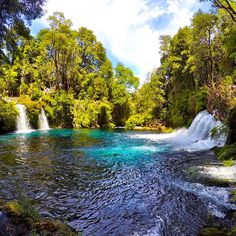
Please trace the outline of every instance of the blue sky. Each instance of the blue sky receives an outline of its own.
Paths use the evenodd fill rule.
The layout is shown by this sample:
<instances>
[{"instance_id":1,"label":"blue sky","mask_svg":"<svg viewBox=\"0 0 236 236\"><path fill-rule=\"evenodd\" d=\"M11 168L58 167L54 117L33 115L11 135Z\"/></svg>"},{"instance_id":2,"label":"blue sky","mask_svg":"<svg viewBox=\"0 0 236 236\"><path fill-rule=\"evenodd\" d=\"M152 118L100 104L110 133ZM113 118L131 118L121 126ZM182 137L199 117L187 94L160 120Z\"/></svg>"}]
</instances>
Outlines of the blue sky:
<instances>
[{"instance_id":1,"label":"blue sky","mask_svg":"<svg viewBox=\"0 0 236 236\"><path fill-rule=\"evenodd\" d=\"M209 8L205 3L201 3L197 0L48 0L45 7L46 15L42 18L32 22L31 30L32 34L36 34L42 28L47 27L47 17L56 11L64 12L66 18L72 20L74 29L83 26L93 30L99 41L101 41L107 50L108 56L115 66L116 62L121 62L132 69L143 83L148 73L160 64L159 43L159 35L168 34L172 35L176 33L179 28L189 24L193 15L199 8L204 9Z\"/></svg>"}]
</instances>

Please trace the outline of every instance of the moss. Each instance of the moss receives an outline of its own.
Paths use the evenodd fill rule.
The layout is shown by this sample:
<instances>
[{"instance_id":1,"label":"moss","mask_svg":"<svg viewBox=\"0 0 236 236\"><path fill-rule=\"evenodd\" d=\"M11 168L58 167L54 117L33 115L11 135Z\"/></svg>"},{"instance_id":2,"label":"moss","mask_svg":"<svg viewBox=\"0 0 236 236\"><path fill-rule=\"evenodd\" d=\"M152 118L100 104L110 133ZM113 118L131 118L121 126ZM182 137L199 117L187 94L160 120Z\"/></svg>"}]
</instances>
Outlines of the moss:
<instances>
[{"instance_id":1,"label":"moss","mask_svg":"<svg viewBox=\"0 0 236 236\"><path fill-rule=\"evenodd\" d=\"M199 235L202 236L235 236L236 234L236 227L228 228L230 229L223 228L207 227L205 227L200 233Z\"/></svg>"},{"instance_id":2,"label":"moss","mask_svg":"<svg viewBox=\"0 0 236 236\"><path fill-rule=\"evenodd\" d=\"M231 160L227 160L223 161L223 165L226 167L229 167L234 165L235 161Z\"/></svg>"},{"instance_id":3,"label":"moss","mask_svg":"<svg viewBox=\"0 0 236 236\"><path fill-rule=\"evenodd\" d=\"M7 225L1 225L2 229L2 233L4 228L8 232L9 227L12 231L11 235L18 235L17 232L20 231L24 232L24 234L29 235L40 235L71 236L82 235L77 233L71 228L65 224L57 220L48 219L44 219L40 217L39 213L32 207L30 199L26 199L27 203L26 205L23 201L23 206L21 201L16 201L16 200L5 203L3 200L0 200L0 209L6 212L7 219L4 221ZM38 216L36 218L36 211Z\"/></svg>"},{"instance_id":4,"label":"moss","mask_svg":"<svg viewBox=\"0 0 236 236\"><path fill-rule=\"evenodd\" d=\"M235 144L227 145L224 146L224 147L216 149L215 152L218 159L223 160L236 160L236 142Z\"/></svg>"},{"instance_id":5,"label":"moss","mask_svg":"<svg viewBox=\"0 0 236 236\"><path fill-rule=\"evenodd\" d=\"M201 231L199 235L202 236L223 236L227 235L224 233L226 233L224 229L222 229L211 227L207 227L205 228Z\"/></svg>"},{"instance_id":6,"label":"moss","mask_svg":"<svg viewBox=\"0 0 236 236\"><path fill-rule=\"evenodd\" d=\"M11 202L7 202L5 206L6 208L7 214L11 216L19 216L17 217L21 216L22 212L22 209L20 205L17 201L9 201Z\"/></svg>"},{"instance_id":7,"label":"moss","mask_svg":"<svg viewBox=\"0 0 236 236\"><path fill-rule=\"evenodd\" d=\"M24 200L16 201L11 201L6 203L5 205L5 209L8 215L17 217L26 218L33 219L31 220L36 221L40 219L40 216L38 212L33 206L30 199L26 198Z\"/></svg>"},{"instance_id":8,"label":"moss","mask_svg":"<svg viewBox=\"0 0 236 236\"><path fill-rule=\"evenodd\" d=\"M230 193L230 201L236 202L236 189L232 191ZM235 215L236 217L236 212Z\"/></svg>"},{"instance_id":9,"label":"moss","mask_svg":"<svg viewBox=\"0 0 236 236\"><path fill-rule=\"evenodd\" d=\"M39 222L36 223L34 227L35 229L34 231L37 233L44 232L44 234L49 232L54 234L57 235L61 235L70 236L79 235L79 234L71 230L71 228L59 221L55 220L44 219Z\"/></svg>"}]
</instances>

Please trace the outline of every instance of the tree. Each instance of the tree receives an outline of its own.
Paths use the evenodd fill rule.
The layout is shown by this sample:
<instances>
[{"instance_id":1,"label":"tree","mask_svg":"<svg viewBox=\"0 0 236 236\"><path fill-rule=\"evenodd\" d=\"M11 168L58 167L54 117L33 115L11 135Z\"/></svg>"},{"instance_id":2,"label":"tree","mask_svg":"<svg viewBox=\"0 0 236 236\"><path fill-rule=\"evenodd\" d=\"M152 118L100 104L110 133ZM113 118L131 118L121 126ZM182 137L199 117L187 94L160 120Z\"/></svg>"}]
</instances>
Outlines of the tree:
<instances>
[{"instance_id":1,"label":"tree","mask_svg":"<svg viewBox=\"0 0 236 236\"><path fill-rule=\"evenodd\" d=\"M231 17L234 22L236 22L236 5L235 0L210 0L211 3L212 1L213 7L214 7L222 9L228 12L228 13ZM199 0L202 1L210 1L208 0Z\"/></svg>"},{"instance_id":2,"label":"tree","mask_svg":"<svg viewBox=\"0 0 236 236\"><path fill-rule=\"evenodd\" d=\"M43 9L42 7L46 0L0 0L0 54L1 58L6 60L6 56L3 48L10 51L16 50L17 43L17 36L29 37L29 29L25 26L25 21L29 23L33 20L42 16L43 14Z\"/></svg>"},{"instance_id":3,"label":"tree","mask_svg":"<svg viewBox=\"0 0 236 236\"><path fill-rule=\"evenodd\" d=\"M137 89L139 84L139 78L137 78L131 70L120 63L118 63L115 69L115 75L117 79L118 83L125 85L126 88L130 89L135 88L133 89Z\"/></svg>"},{"instance_id":4,"label":"tree","mask_svg":"<svg viewBox=\"0 0 236 236\"><path fill-rule=\"evenodd\" d=\"M53 15L48 18L49 23L51 28L41 30L38 37L41 42L46 49L48 53L47 57L45 61L46 62L52 61L54 66L55 76L55 88L58 89L61 87L68 89L70 88L71 80L74 76L73 72L77 65L79 61L76 55L78 48L78 44L76 44L76 31L71 30L72 22L69 20L65 19L64 14L56 11Z\"/></svg>"},{"instance_id":5,"label":"tree","mask_svg":"<svg viewBox=\"0 0 236 236\"><path fill-rule=\"evenodd\" d=\"M215 15L208 13L203 13L200 11L194 15L192 22L193 36L193 43L191 47L192 60L194 65L192 68L195 77L200 85L208 84L212 83L216 80L218 76L215 69L215 59L213 53L214 42L214 38L217 32L216 21L217 19Z\"/></svg>"}]
</instances>

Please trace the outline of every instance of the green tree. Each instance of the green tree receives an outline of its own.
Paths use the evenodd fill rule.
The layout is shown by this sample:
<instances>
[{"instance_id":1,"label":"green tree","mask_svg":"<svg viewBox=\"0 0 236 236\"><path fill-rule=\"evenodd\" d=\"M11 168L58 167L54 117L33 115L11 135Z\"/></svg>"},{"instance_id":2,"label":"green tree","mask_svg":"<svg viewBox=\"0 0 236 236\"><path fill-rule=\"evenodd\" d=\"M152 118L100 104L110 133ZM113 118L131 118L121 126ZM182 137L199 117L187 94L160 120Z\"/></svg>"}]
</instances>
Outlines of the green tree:
<instances>
[{"instance_id":1,"label":"green tree","mask_svg":"<svg viewBox=\"0 0 236 236\"><path fill-rule=\"evenodd\" d=\"M217 8L218 9L222 9L226 11L230 16L235 23L236 21L236 4L234 0L211 0L209 1L211 2L212 2L213 7ZM201 0L199 1L205 2L203 1L208 1L210 0Z\"/></svg>"},{"instance_id":2,"label":"green tree","mask_svg":"<svg viewBox=\"0 0 236 236\"><path fill-rule=\"evenodd\" d=\"M17 36L29 37L29 30L25 24L25 19L29 24L30 21L40 17L43 15L43 11L42 7L45 2L45 0L1 0L0 5L0 53L1 59L14 61L14 56L8 59L5 53L6 50L12 52L17 49Z\"/></svg>"}]
</instances>

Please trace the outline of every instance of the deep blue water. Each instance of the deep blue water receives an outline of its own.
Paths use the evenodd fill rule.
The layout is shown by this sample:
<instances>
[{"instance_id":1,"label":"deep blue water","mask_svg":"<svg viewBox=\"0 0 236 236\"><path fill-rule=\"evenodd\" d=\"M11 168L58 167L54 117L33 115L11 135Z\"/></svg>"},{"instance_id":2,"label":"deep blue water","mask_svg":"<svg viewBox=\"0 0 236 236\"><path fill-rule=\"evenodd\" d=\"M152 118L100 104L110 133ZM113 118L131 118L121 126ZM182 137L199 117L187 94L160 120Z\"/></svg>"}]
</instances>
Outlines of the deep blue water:
<instances>
[{"instance_id":1,"label":"deep blue water","mask_svg":"<svg viewBox=\"0 0 236 236\"><path fill-rule=\"evenodd\" d=\"M177 153L172 150L172 146L167 143L160 143L136 138L136 132L100 130L85 130L54 129L47 131L37 131L25 134L12 134L0 136L0 197L7 199L17 198L19 191L34 199L35 205L44 216L60 219L86 235L197 235L206 220L208 212L207 208L210 200L203 198L187 187L189 182L185 175L184 164L186 160L194 160L199 157L193 154Z\"/></svg>"}]
</instances>

